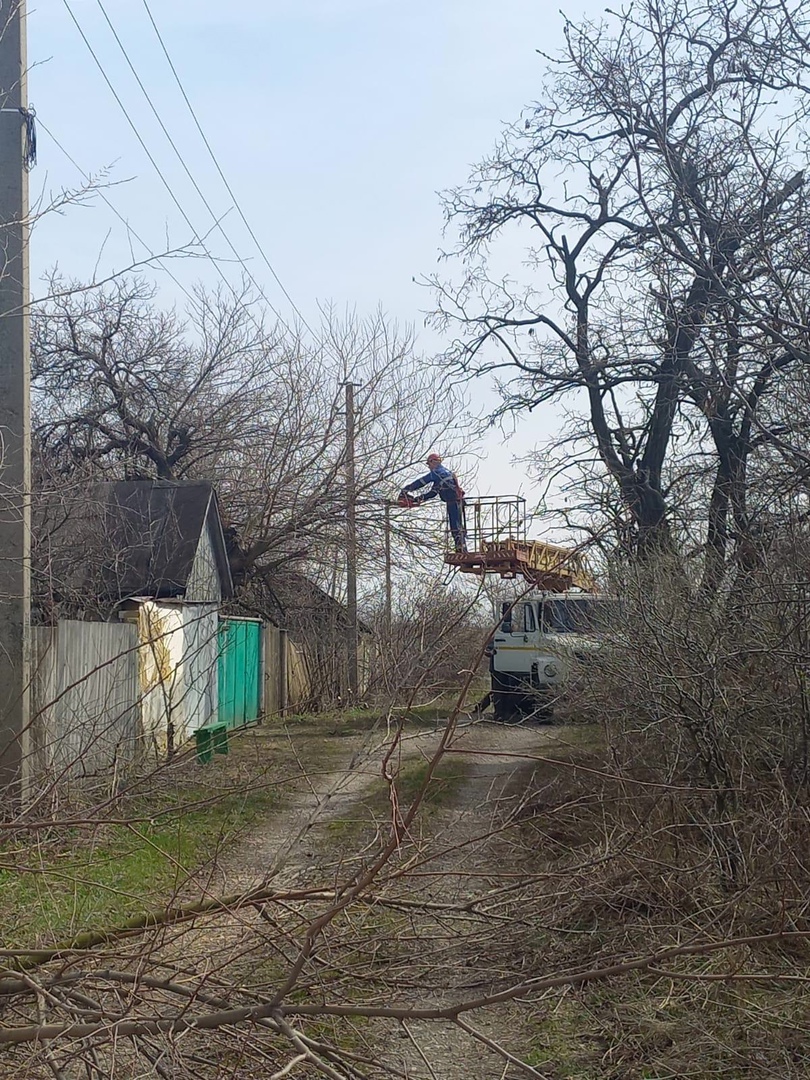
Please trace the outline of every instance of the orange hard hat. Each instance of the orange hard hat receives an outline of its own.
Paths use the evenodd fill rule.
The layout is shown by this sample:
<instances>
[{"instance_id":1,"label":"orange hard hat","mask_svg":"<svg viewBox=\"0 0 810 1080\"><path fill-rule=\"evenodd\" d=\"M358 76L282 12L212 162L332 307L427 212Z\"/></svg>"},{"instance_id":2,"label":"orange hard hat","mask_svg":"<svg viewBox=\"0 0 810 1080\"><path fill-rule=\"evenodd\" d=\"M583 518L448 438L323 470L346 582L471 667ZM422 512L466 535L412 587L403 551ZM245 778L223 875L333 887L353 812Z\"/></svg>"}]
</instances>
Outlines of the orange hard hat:
<instances>
[{"instance_id":1,"label":"orange hard hat","mask_svg":"<svg viewBox=\"0 0 810 1080\"><path fill-rule=\"evenodd\" d=\"M442 460L441 456L435 453L430 453L427 457L427 461L429 464L432 460L440 464Z\"/></svg>"}]
</instances>

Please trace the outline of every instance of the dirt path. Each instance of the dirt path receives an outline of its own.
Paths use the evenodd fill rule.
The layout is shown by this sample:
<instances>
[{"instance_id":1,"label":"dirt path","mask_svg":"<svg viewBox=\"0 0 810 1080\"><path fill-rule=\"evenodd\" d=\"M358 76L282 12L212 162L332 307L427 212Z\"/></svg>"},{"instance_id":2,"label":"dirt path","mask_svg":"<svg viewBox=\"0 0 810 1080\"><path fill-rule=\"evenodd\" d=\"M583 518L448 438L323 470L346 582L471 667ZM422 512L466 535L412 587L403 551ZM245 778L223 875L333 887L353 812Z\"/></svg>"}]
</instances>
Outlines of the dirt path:
<instances>
[{"instance_id":1,"label":"dirt path","mask_svg":"<svg viewBox=\"0 0 810 1080\"><path fill-rule=\"evenodd\" d=\"M514 809L531 778L532 764L514 755L546 752L555 735L547 729L478 724L462 732L454 747L458 759L467 765L465 784L451 804L432 815L421 845L430 877L420 880L424 897L433 903L461 905L500 885L498 875L508 863L508 842L498 828ZM503 1058L455 1024L409 1023L397 1045L388 1049L388 1060L415 1080L485 1080L526 1076L526 1072ZM472 935L460 933L455 941L450 933L443 961L445 984L440 998L446 1003L463 1001L486 982L480 942ZM482 1012L470 1021L481 1036L520 1056L519 1013L514 1006L504 1005ZM422 1004L422 995L417 992L410 997L414 1004ZM425 927L426 935L435 935L438 925Z\"/></svg>"},{"instance_id":2,"label":"dirt path","mask_svg":"<svg viewBox=\"0 0 810 1080\"><path fill-rule=\"evenodd\" d=\"M300 883L303 872L311 868L312 854L308 841L311 830L345 812L380 776L381 745L385 735L384 730L380 735L354 736L342 739L338 760L325 770L319 769L315 763L301 761L302 781L300 789L288 797L281 812L270 816L244 840L232 857L223 865L228 891L237 892L272 880L281 887Z\"/></svg>"},{"instance_id":3,"label":"dirt path","mask_svg":"<svg viewBox=\"0 0 810 1080\"><path fill-rule=\"evenodd\" d=\"M507 846L499 833L486 837L507 814L529 782L532 764L514 755L547 751L554 734L551 729L479 723L460 727L446 760L464 766L464 783L449 803L431 811L424 823L417 817L418 847L424 866L418 877L399 891L406 899L416 895L436 904L461 904L499 884L496 871L502 868ZM282 814L268 821L247 840L232 868L232 884L243 888L272 872L277 882L292 886L306 883L333 858L336 865L353 857L357 832L331 834L330 825L356 821L360 800L369 790L380 787L381 763L389 743L380 738L346 746L348 762L312 779L307 790L297 794ZM418 1022L400 1027L398 1038L390 1039L390 1028L372 1024L369 1036L384 1060L414 1080L487 1080L523 1075L456 1025ZM445 958L442 986L430 988L436 977L429 962L425 967L425 988L398 995L404 1003L423 1004L427 994L448 1003L470 994L470 982L482 981L475 941L452 933L442 944ZM515 1009L507 1005L475 1018L481 1035L516 1049L512 1031L517 1025ZM400 771L432 757L439 743L440 732L408 733L396 762ZM434 942L448 934L442 920L423 919L418 932Z\"/></svg>"},{"instance_id":4,"label":"dirt path","mask_svg":"<svg viewBox=\"0 0 810 1080\"><path fill-rule=\"evenodd\" d=\"M322 832L323 826L350 813L366 792L381 780L381 766L391 741L384 731L341 739L343 754L326 772L307 768L302 760L303 788L288 798L281 813L270 816L242 842L239 849L223 868L230 892L272 879L284 886L300 880L301 872L311 870L315 856L311 835ZM549 741L548 729L533 727L506 727L488 722L460 726L450 756L468 765L468 780L441 827L460 841L481 830L487 813L491 814L515 775L526 772L527 765L518 763L515 754L528 753ZM405 764L427 760L434 754L442 735L440 731L407 732L394 764L401 769ZM452 856L453 864L461 865L473 855L467 850ZM439 875L451 868L448 860Z\"/></svg>"},{"instance_id":5,"label":"dirt path","mask_svg":"<svg viewBox=\"0 0 810 1080\"><path fill-rule=\"evenodd\" d=\"M476 723L460 728L444 761L461 768L463 780L449 798L419 814L400 854L388 867L395 881L380 885L394 898L457 906L498 886L509 846L498 832L488 836L526 786L533 766L514 756L547 750L554 730ZM384 794L378 828L388 829L381 765L391 743L384 731L341 738L322 768L302 751L302 783L220 863L219 872L226 892L235 893L270 881L287 889L343 879L363 849L376 850L374 823L358 821L371 793ZM361 908L332 925L322 947L331 967L358 970L358 991L379 1000L378 957L390 953L390 984L397 1001L407 1005L424 1005L427 1001L451 1003L470 995L472 986L496 985L499 975L497 958L479 956L481 924L471 920L457 923L426 911L403 927L392 913ZM334 1037L391 1066L411 1080L488 1080L523 1075L456 1025L432 1022L397 1025L372 1020L360 1029L345 1024ZM198 972L220 973L250 956L251 974L263 966L267 989L282 980L297 949L294 929L287 945L277 949L278 931L270 935L261 913L248 908L200 926L183 940L187 955L194 955ZM474 1018L479 1033L519 1053L518 1021L511 1007L505 1006ZM402 775L431 758L440 742L441 731L408 731L394 762ZM327 999L354 994L345 980L324 987ZM416 860L417 871L396 881L396 873L403 860ZM304 982L311 987L318 985L317 962Z\"/></svg>"}]
</instances>

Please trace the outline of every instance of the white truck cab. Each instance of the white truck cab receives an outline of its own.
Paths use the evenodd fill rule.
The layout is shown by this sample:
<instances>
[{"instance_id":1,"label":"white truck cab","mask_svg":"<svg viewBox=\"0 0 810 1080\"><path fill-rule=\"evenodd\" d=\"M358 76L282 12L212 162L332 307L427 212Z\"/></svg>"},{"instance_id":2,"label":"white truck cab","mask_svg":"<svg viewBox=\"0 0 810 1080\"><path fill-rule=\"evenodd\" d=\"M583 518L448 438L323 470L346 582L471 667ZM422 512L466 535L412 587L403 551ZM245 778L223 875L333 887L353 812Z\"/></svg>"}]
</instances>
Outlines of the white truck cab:
<instances>
[{"instance_id":1,"label":"white truck cab","mask_svg":"<svg viewBox=\"0 0 810 1080\"><path fill-rule=\"evenodd\" d=\"M559 696L574 660L580 659L598 645L598 630L606 602L590 593L572 591L563 593L533 593L502 605L502 621L494 633L489 648L491 680L491 698L497 720L507 721L531 714L548 718L555 699Z\"/></svg>"}]
</instances>

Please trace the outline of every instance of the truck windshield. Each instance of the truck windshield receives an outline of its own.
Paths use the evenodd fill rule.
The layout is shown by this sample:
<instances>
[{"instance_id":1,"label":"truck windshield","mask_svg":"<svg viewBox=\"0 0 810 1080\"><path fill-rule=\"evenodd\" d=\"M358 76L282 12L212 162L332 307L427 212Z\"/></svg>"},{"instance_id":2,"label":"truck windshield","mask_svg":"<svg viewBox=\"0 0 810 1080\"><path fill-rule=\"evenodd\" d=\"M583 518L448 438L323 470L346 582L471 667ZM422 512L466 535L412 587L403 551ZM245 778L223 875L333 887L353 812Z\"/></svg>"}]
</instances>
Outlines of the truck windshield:
<instances>
[{"instance_id":1,"label":"truck windshield","mask_svg":"<svg viewBox=\"0 0 810 1080\"><path fill-rule=\"evenodd\" d=\"M560 598L545 600L543 604L543 631L547 633L594 633L604 628L610 615L610 604L604 600Z\"/></svg>"}]
</instances>

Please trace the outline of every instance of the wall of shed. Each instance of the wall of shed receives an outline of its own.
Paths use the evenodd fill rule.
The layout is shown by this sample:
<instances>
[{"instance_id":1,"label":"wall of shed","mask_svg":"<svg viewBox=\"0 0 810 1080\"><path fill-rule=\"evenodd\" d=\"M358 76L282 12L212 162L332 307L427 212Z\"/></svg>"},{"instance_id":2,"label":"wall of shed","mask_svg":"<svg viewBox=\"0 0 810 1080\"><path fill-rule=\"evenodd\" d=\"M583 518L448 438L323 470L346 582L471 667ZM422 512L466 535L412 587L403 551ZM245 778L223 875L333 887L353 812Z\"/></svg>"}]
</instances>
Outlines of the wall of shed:
<instances>
[{"instance_id":1,"label":"wall of shed","mask_svg":"<svg viewBox=\"0 0 810 1080\"><path fill-rule=\"evenodd\" d=\"M221 583L211 533L211 512L209 508L204 527L201 533L197 549L186 585L185 598L188 603L219 603L222 598Z\"/></svg>"},{"instance_id":2,"label":"wall of shed","mask_svg":"<svg viewBox=\"0 0 810 1080\"><path fill-rule=\"evenodd\" d=\"M341 698L345 699L346 665L345 649L336 648L329 655L329 664L324 663L323 650L292 641L287 632L266 623L263 628L264 669L263 714L270 719L284 712L291 713L316 709ZM371 635L361 633L358 644L359 685L361 696L367 692L373 666L375 643Z\"/></svg>"},{"instance_id":3,"label":"wall of shed","mask_svg":"<svg viewBox=\"0 0 810 1080\"><path fill-rule=\"evenodd\" d=\"M306 649L287 638L287 676L288 698L288 711L293 712L313 708L313 681L310 666L310 659Z\"/></svg>"},{"instance_id":4,"label":"wall of shed","mask_svg":"<svg viewBox=\"0 0 810 1080\"><path fill-rule=\"evenodd\" d=\"M263 658L264 678L262 712L264 716L271 719L285 713L294 713L313 708L313 682L308 653L305 648L291 641L287 632L269 624L263 624Z\"/></svg>"},{"instance_id":5,"label":"wall of shed","mask_svg":"<svg viewBox=\"0 0 810 1080\"><path fill-rule=\"evenodd\" d=\"M142 602L138 607L139 665L142 724L146 743L157 756L164 756L169 748L179 746L199 728L215 721L217 716L218 614L215 604L168 604L150 600Z\"/></svg>"},{"instance_id":6,"label":"wall of shed","mask_svg":"<svg viewBox=\"0 0 810 1080\"><path fill-rule=\"evenodd\" d=\"M35 757L34 772L38 777L61 778L86 776L113 771L131 762L137 753L140 731L138 656L138 638L135 626L118 623L100 623L63 620L53 627L34 627L32 635L33 668L32 689L32 744Z\"/></svg>"}]
</instances>

